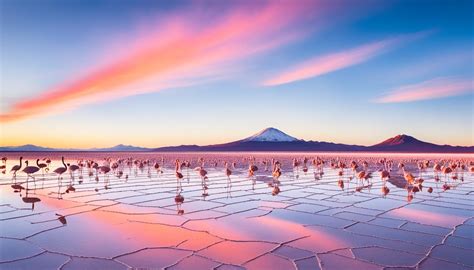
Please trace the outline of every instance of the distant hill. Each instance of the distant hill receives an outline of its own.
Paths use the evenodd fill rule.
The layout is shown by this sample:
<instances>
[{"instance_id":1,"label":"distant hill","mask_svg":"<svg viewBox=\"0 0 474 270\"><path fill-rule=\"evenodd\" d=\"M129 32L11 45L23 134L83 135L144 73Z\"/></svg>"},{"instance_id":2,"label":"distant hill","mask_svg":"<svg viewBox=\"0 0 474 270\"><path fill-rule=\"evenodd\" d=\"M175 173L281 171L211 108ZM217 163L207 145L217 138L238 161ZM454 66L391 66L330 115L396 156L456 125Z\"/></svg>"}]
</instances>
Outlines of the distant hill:
<instances>
[{"instance_id":1,"label":"distant hill","mask_svg":"<svg viewBox=\"0 0 474 270\"><path fill-rule=\"evenodd\" d=\"M60 149L50 148L38 146L30 144L26 144L28 145L16 146L12 146L0 147L0 151L22 151L26 152L31 151L61 151Z\"/></svg>"},{"instance_id":2,"label":"distant hill","mask_svg":"<svg viewBox=\"0 0 474 270\"><path fill-rule=\"evenodd\" d=\"M271 127L263 130L249 137L239 140L227 143L201 146L195 145L187 145L171 146L156 148L147 148L121 144L108 148L74 149L62 149L48 148L32 145L26 145L14 147L0 147L0 151L6 152L9 151L85 151L108 152L143 152L147 151L166 152L181 152L216 151L301 151L315 152L322 151L356 152L360 151L375 152L414 152L437 153L474 153L474 146L464 147L460 146L440 145L421 141L411 136L403 134L393 137L371 146L352 145L318 141L307 141L295 138L275 128Z\"/></svg>"},{"instance_id":3,"label":"distant hill","mask_svg":"<svg viewBox=\"0 0 474 270\"><path fill-rule=\"evenodd\" d=\"M419 140L409 135L401 134L369 147L370 151L375 151L398 152L474 152L474 146L466 147L446 145L439 145L422 141Z\"/></svg>"},{"instance_id":4,"label":"distant hill","mask_svg":"<svg viewBox=\"0 0 474 270\"><path fill-rule=\"evenodd\" d=\"M7 152L36 152L67 151L85 151L108 152L122 152L143 151L150 151L153 149L120 144L109 148L94 148L86 149L64 148L50 148L44 147L28 144L29 145L0 147L0 151Z\"/></svg>"},{"instance_id":5,"label":"distant hill","mask_svg":"<svg viewBox=\"0 0 474 270\"><path fill-rule=\"evenodd\" d=\"M120 144L115 146L107 148L98 148L88 149L88 151L95 151L112 152L116 151L121 152L125 152L144 151L149 151L153 150L149 148L139 147L130 145L126 145Z\"/></svg>"}]
</instances>

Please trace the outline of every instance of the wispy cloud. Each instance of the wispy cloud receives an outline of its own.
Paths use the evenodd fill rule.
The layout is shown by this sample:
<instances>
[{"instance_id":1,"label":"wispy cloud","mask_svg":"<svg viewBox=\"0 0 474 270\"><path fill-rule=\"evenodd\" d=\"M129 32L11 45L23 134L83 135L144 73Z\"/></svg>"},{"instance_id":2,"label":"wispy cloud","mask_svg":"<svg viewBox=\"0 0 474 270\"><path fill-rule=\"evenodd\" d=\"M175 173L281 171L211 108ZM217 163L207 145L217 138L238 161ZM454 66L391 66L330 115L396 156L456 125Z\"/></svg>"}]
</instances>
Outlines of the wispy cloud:
<instances>
[{"instance_id":1,"label":"wispy cloud","mask_svg":"<svg viewBox=\"0 0 474 270\"><path fill-rule=\"evenodd\" d=\"M298 65L288 70L276 75L269 79L263 82L263 85L270 86L280 85L319 76L355 65L365 62L391 49L400 44L429 34L431 32L422 32L418 33L391 38L367 44L354 48L339 52L316 57L304 63Z\"/></svg>"},{"instance_id":2,"label":"wispy cloud","mask_svg":"<svg viewBox=\"0 0 474 270\"><path fill-rule=\"evenodd\" d=\"M304 31L293 31L302 27L295 27L311 17L314 7L307 7L316 3L313 1L301 2L295 5L275 2L261 3L253 5L236 5L229 11L216 12L209 21L209 14L202 16L191 15L186 10L181 14L175 14L160 22L159 31L150 33L145 37L130 41L133 46L125 53L112 62L92 67L86 75L47 90L34 97L30 97L12 105L7 113L0 115L0 122L13 121L41 114L50 113L61 108L74 106L148 92L154 92L169 88L195 84L206 78L221 76L223 71L229 64L251 55L263 53L301 37Z\"/></svg>"},{"instance_id":3,"label":"wispy cloud","mask_svg":"<svg viewBox=\"0 0 474 270\"><path fill-rule=\"evenodd\" d=\"M474 88L472 79L448 78L437 78L419 83L403 86L393 90L373 101L377 103L393 103L410 102L422 100L427 100L460 95L474 91Z\"/></svg>"}]
</instances>

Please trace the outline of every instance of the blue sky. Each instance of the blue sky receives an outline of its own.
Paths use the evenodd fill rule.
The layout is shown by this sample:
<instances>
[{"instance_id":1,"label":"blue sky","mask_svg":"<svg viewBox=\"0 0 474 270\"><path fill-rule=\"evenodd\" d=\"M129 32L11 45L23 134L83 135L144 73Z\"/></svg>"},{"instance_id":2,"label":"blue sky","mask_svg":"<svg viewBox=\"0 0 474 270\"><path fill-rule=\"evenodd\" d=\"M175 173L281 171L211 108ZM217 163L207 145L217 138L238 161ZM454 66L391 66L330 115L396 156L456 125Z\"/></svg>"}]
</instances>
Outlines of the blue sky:
<instances>
[{"instance_id":1,"label":"blue sky","mask_svg":"<svg viewBox=\"0 0 474 270\"><path fill-rule=\"evenodd\" d=\"M145 146L221 143L242 138L269 126L273 126L301 139L370 145L400 133L410 134L422 140L443 144L473 145L473 24L472 1L303 1L259 2L249 1L229 2L225 5L216 1L181 2L129 1L4 1L0 2L1 14L1 104L1 145L17 145L29 143L57 147L102 147L121 143ZM152 58L142 57L150 49Z\"/></svg>"}]
</instances>

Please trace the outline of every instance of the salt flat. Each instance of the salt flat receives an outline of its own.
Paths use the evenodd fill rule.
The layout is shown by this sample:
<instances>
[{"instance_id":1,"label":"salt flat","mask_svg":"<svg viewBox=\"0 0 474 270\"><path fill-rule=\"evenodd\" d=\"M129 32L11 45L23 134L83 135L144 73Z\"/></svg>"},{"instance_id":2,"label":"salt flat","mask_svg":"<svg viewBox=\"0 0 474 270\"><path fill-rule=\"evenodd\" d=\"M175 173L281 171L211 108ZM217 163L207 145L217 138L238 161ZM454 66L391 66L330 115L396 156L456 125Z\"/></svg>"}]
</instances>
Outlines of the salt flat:
<instances>
[{"instance_id":1,"label":"salt flat","mask_svg":"<svg viewBox=\"0 0 474 270\"><path fill-rule=\"evenodd\" d=\"M307 169L304 173L303 154L255 154L254 159L248 154L159 154L66 153L66 163L79 164L78 160L94 159L98 164L112 163L130 156L145 164L121 162L119 166L105 175L85 167L71 173L66 171L60 180L51 170L62 166L59 154L14 153L9 155L6 173L0 175L0 269L119 269L140 268L161 269L380 269L470 269L474 268L473 251L474 214L473 210L474 174L459 168L449 174L435 173L432 166L422 169L423 182L418 193L407 187L402 173L397 164L404 161L406 170L419 178L418 162L425 159L434 162L461 162L469 167L470 158L453 156L444 161L438 156L409 157L384 155L389 160L393 160L391 178L384 183L379 174L381 155L341 155L323 156L324 164L313 166L310 161L318 154L310 154ZM21 154L34 165L36 157L51 156L50 170L43 175L41 171L26 183L26 174L19 172L15 180L9 172ZM335 168L330 164L338 157L347 164L354 159L359 165L368 160L366 171L373 173L371 178L359 180L355 174L362 166L355 170ZM178 184L173 162L177 159L190 161L190 166L180 168L183 177ZM272 178L271 157L281 161L281 176ZM207 180L203 179L193 167L202 165L197 159L203 157ZM225 175L224 161L236 164L229 178ZM253 176L248 175L249 162L258 167ZM293 157L301 161L297 168L292 166ZM162 165L158 170L154 166L155 161Z\"/></svg>"}]
</instances>

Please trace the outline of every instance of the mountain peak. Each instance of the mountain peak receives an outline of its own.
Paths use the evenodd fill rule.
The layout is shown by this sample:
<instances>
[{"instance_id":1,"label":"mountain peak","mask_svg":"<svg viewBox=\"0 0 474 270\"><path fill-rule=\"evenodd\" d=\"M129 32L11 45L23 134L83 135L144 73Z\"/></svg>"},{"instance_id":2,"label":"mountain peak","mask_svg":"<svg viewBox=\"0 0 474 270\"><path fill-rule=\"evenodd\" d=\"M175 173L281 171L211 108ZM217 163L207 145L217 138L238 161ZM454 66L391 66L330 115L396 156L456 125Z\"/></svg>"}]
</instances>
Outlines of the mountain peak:
<instances>
[{"instance_id":1,"label":"mountain peak","mask_svg":"<svg viewBox=\"0 0 474 270\"><path fill-rule=\"evenodd\" d=\"M375 146L392 146L405 144L422 143L424 143L415 138L411 136L404 134L400 134L388 139L378 144L374 145Z\"/></svg>"},{"instance_id":2,"label":"mountain peak","mask_svg":"<svg viewBox=\"0 0 474 270\"><path fill-rule=\"evenodd\" d=\"M298 141L300 140L296 138L291 136L277 129L272 127L269 127L249 137L242 140L242 141L247 142L251 142L249 141L256 142L287 142Z\"/></svg>"}]
</instances>

